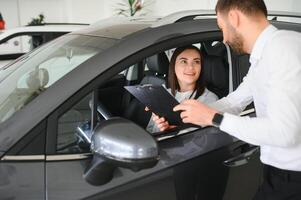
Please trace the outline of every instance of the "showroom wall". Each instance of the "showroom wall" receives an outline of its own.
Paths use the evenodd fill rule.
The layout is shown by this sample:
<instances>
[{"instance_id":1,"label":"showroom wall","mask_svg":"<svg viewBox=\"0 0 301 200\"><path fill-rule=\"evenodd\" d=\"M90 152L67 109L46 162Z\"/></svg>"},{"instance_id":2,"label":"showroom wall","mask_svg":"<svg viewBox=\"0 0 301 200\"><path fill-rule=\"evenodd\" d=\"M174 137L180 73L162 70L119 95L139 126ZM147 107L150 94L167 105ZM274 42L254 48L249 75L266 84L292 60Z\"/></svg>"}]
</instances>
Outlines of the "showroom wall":
<instances>
[{"instance_id":1,"label":"showroom wall","mask_svg":"<svg viewBox=\"0 0 301 200\"><path fill-rule=\"evenodd\" d=\"M28 24L33 17L37 17L41 13L45 14L45 22L67 22L88 23L92 23L100 19L103 19L111 16L116 15L116 9L119 8L118 3L126 1L127 0L0 0L0 11L5 19L7 24L7 28L9 28ZM143 10L142 14L148 15L163 16L180 10L201 9L213 9L217 0L144 0L148 5ZM301 12L301 0L265 0L269 10L277 10Z\"/></svg>"}]
</instances>

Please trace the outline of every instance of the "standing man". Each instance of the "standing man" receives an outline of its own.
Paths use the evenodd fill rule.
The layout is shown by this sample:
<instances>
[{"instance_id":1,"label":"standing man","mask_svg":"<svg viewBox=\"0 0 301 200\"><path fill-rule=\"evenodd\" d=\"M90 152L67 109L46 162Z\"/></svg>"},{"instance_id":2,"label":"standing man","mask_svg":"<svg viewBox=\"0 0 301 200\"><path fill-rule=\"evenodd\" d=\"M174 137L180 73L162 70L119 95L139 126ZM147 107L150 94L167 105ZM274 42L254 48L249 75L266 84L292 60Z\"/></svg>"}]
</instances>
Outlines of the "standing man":
<instances>
[{"instance_id":1,"label":"standing man","mask_svg":"<svg viewBox=\"0 0 301 200\"><path fill-rule=\"evenodd\" d=\"M264 165L264 181L254 199L301 199L301 34L291 31L277 30L267 19L267 10L263 0L218 0L216 7L218 25L223 32L224 42L229 44L233 50L239 53L249 53L251 66L248 73L239 87L233 92L210 107L194 100L188 100L175 107L174 111L180 110L183 122L192 123L203 126L213 125L218 127L223 131L249 143L260 146L261 152L261 160ZM253 101L256 109L257 117L253 118L237 116L248 104Z\"/></svg>"}]
</instances>

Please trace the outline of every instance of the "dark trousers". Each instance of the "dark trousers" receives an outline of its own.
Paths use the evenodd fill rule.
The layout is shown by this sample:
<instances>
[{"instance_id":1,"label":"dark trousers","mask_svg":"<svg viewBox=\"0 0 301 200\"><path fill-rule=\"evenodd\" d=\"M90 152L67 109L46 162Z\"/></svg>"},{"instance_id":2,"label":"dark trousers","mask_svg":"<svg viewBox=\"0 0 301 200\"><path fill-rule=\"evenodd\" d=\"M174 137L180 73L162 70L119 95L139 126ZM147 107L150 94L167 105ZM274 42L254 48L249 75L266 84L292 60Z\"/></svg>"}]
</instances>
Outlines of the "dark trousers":
<instances>
[{"instance_id":1,"label":"dark trousers","mask_svg":"<svg viewBox=\"0 0 301 200\"><path fill-rule=\"evenodd\" d=\"M259 188L254 198L254 200L301 200L301 172L292 171L279 169L268 165L264 165L263 172L263 183Z\"/></svg>"}]
</instances>

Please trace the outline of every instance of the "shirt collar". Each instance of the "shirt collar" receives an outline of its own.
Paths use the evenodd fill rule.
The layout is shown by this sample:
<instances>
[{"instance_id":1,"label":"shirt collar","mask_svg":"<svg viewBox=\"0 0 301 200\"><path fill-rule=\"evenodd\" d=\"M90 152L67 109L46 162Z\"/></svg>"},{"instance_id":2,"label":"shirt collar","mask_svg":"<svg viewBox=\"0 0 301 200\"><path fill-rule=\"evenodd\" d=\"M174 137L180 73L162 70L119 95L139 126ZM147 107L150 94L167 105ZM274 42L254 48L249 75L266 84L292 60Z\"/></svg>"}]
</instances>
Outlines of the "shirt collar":
<instances>
[{"instance_id":1,"label":"shirt collar","mask_svg":"<svg viewBox=\"0 0 301 200\"><path fill-rule=\"evenodd\" d=\"M271 25L268 25L259 36L256 41L254 45L251 53L250 58L249 60L251 64L253 64L260 59L263 52L264 47L265 45L271 37L274 32L278 30L275 26Z\"/></svg>"}]
</instances>

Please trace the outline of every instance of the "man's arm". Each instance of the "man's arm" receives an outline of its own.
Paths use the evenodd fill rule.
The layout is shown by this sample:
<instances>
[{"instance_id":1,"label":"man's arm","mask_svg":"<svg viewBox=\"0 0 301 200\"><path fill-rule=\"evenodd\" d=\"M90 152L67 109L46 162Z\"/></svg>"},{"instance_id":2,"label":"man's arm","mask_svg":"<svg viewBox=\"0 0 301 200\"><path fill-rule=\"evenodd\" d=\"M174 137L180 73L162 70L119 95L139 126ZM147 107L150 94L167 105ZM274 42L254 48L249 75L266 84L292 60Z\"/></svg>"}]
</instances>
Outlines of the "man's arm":
<instances>
[{"instance_id":1,"label":"man's arm","mask_svg":"<svg viewBox=\"0 0 301 200\"><path fill-rule=\"evenodd\" d=\"M237 89L226 97L221 99L220 100L210 104L207 106L204 104L195 100L185 100L179 105L174 108L174 111L182 110L181 115L184 123L192 123L197 125L204 126L212 125L212 119L215 113L219 112L223 113L226 112L234 114L240 114L243 109L249 104L251 103L253 99L250 87L251 87L251 78L252 74L250 69L243 81Z\"/></svg>"},{"instance_id":2,"label":"man's arm","mask_svg":"<svg viewBox=\"0 0 301 200\"><path fill-rule=\"evenodd\" d=\"M268 100L266 103L266 115L254 118L236 116L229 113L225 113L221 124L220 129L246 142L258 145L268 145L282 147L291 147L294 145L300 145L301 141L301 86L300 82L301 78L301 49L301 37L291 37L291 35L285 33L281 41L273 41L266 51L271 53L264 57L268 60L269 72L266 77L270 90L266 93ZM218 112L217 110L196 102L192 100L188 100L175 107L174 111L180 110L183 122L188 123L192 123L203 126L212 125L213 116ZM256 77L253 78L256 82Z\"/></svg>"},{"instance_id":3,"label":"man's arm","mask_svg":"<svg viewBox=\"0 0 301 200\"><path fill-rule=\"evenodd\" d=\"M267 145L283 147L290 147L296 145L300 145L301 137L301 86L300 82L301 78L301 60L300 56L301 50L301 41L289 35L287 36L282 36L279 41L273 41L267 52L273 52L265 55L267 60L268 60L269 72L267 79L270 86L267 96L268 101L266 103L267 108L266 112L266 116L254 118L244 117L239 117L229 114L225 114L220 129L231 134L240 139L256 145Z\"/></svg>"}]
</instances>

